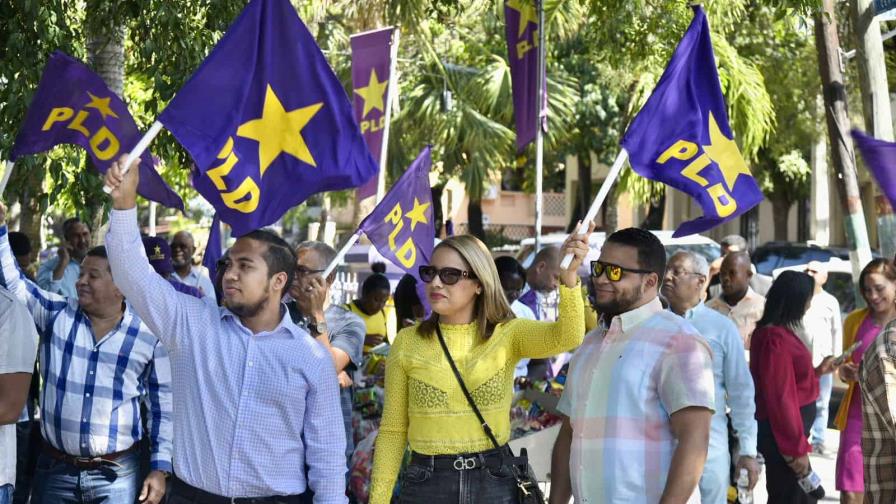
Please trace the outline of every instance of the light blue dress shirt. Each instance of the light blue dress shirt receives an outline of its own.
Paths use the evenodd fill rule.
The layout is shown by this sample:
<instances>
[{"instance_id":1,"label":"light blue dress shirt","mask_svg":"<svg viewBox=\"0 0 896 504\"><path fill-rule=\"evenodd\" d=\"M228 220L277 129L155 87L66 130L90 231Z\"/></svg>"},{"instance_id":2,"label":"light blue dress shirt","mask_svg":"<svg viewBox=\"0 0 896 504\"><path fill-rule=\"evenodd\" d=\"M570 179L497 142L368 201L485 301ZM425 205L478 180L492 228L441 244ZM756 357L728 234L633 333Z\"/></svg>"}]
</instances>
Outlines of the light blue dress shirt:
<instances>
[{"instance_id":1,"label":"light blue dress shirt","mask_svg":"<svg viewBox=\"0 0 896 504\"><path fill-rule=\"evenodd\" d=\"M120 290L168 349L173 373L174 418L174 468L179 478L191 485L224 497L256 497L300 494L310 487L315 493L315 504L345 504L345 438L336 372L328 351L292 322L284 306L280 325L272 331L253 334L236 315L208 300L176 292L172 285L152 270L141 244L135 209L111 212L110 229L106 241L112 273ZM304 468L308 465L307 482Z\"/></svg>"},{"instance_id":2,"label":"light blue dress shirt","mask_svg":"<svg viewBox=\"0 0 896 504\"><path fill-rule=\"evenodd\" d=\"M59 261L58 255L42 263L38 270L36 278L36 282L40 288L52 293L61 295L68 298L77 299L78 297L75 285L80 274L80 264L72 259L66 267L60 280L53 280L53 271Z\"/></svg>"}]
</instances>

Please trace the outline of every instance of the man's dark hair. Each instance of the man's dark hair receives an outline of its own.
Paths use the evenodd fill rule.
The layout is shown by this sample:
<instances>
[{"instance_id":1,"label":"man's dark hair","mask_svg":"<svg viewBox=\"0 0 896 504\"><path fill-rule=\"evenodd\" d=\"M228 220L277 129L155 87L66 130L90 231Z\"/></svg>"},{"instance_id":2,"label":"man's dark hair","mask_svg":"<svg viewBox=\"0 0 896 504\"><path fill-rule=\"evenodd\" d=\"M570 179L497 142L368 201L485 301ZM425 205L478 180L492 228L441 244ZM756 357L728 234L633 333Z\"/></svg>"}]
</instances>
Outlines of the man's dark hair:
<instances>
[{"instance_id":1,"label":"man's dark hair","mask_svg":"<svg viewBox=\"0 0 896 504\"><path fill-rule=\"evenodd\" d=\"M32 246L29 238L24 233L18 232L8 232L8 239L13 255L20 256L30 254L32 250Z\"/></svg>"},{"instance_id":2,"label":"man's dark hair","mask_svg":"<svg viewBox=\"0 0 896 504\"><path fill-rule=\"evenodd\" d=\"M102 245L91 248L87 251L86 256L89 257L97 257L102 258L108 260L108 256L107 254L106 247Z\"/></svg>"},{"instance_id":3,"label":"man's dark hair","mask_svg":"<svg viewBox=\"0 0 896 504\"><path fill-rule=\"evenodd\" d=\"M637 249L638 255L638 267L657 274L660 281L663 279L666 268L666 256L665 249L658 237L649 231L639 228L626 228L613 233L606 239L606 243L614 243L631 247Z\"/></svg>"},{"instance_id":4,"label":"man's dark hair","mask_svg":"<svg viewBox=\"0 0 896 504\"><path fill-rule=\"evenodd\" d=\"M383 262L375 262L371 264L371 270L375 273L381 274L385 274L387 268L385 263Z\"/></svg>"},{"instance_id":5,"label":"man's dark hair","mask_svg":"<svg viewBox=\"0 0 896 504\"><path fill-rule=\"evenodd\" d=\"M791 270L782 272L773 282L767 294L763 315L756 324L756 328L773 325L794 328L800 324L807 310L807 304L813 295L815 287L814 279L806 273Z\"/></svg>"},{"instance_id":6,"label":"man's dark hair","mask_svg":"<svg viewBox=\"0 0 896 504\"><path fill-rule=\"evenodd\" d=\"M382 291L391 292L391 285L388 279L385 275L378 273L374 273L366 278L362 284L361 289L362 298L377 291Z\"/></svg>"},{"instance_id":7,"label":"man's dark hair","mask_svg":"<svg viewBox=\"0 0 896 504\"><path fill-rule=\"evenodd\" d=\"M268 229L259 229L241 236L241 238L247 238L262 242L268 245L267 250L262 254L268 268L268 279L272 278L276 274L282 272L287 274L287 281L283 289L284 294L289 289L294 280L297 259L295 254L287 242L274 232Z\"/></svg>"},{"instance_id":8,"label":"man's dark hair","mask_svg":"<svg viewBox=\"0 0 896 504\"><path fill-rule=\"evenodd\" d=\"M494 262L499 276L503 274L516 274L525 280L526 276L526 271L518 261L513 256L502 256L495 258Z\"/></svg>"},{"instance_id":9,"label":"man's dark hair","mask_svg":"<svg viewBox=\"0 0 896 504\"><path fill-rule=\"evenodd\" d=\"M65 220L62 225L62 231L63 237L67 239L74 226L83 222L77 217L72 217Z\"/></svg>"}]
</instances>

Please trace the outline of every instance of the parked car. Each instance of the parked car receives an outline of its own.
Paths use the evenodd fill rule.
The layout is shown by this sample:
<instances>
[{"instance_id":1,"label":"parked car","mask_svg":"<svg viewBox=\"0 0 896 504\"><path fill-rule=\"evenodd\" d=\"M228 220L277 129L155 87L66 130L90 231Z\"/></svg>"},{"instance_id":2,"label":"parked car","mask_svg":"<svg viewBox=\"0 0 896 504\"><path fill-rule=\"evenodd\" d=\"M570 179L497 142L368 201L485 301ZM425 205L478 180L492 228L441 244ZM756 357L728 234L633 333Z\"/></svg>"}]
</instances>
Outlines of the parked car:
<instances>
[{"instance_id":1,"label":"parked car","mask_svg":"<svg viewBox=\"0 0 896 504\"><path fill-rule=\"evenodd\" d=\"M721 249L719 244L710 238L697 234L676 238L672 236L674 232L665 230L652 230L651 232L658 237L665 247L667 258L679 250L685 249L701 254L710 262L721 256ZM606 232L593 232L589 240L590 250L578 272L580 276L585 277L589 275L590 262L599 258L601 248L606 238ZM525 268L529 268L535 256L534 245L534 238L526 238L520 242L520 251L517 258ZM542 236L542 244L546 245L561 246L568 235L564 233L553 233Z\"/></svg>"},{"instance_id":2,"label":"parked car","mask_svg":"<svg viewBox=\"0 0 896 504\"><path fill-rule=\"evenodd\" d=\"M770 241L756 248L751 255L754 264L758 273L771 276L774 270L791 266L804 265L811 261L827 262L832 258L837 258L845 261L849 261L848 249L840 247L823 247L809 243L778 241Z\"/></svg>"}]
</instances>

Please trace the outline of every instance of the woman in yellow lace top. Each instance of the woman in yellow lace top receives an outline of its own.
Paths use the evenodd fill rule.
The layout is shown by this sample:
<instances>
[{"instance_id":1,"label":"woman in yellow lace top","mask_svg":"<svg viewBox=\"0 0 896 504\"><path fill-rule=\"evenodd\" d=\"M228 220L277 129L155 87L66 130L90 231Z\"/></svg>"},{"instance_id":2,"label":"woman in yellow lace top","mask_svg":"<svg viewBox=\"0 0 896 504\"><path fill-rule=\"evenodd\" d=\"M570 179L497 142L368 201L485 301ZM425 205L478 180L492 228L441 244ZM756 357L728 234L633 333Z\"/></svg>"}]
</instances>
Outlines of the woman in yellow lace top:
<instances>
[{"instance_id":1,"label":"woman in yellow lace top","mask_svg":"<svg viewBox=\"0 0 896 504\"><path fill-rule=\"evenodd\" d=\"M495 503L517 503L517 484L507 460L512 456L506 445L510 435L509 418L515 364L522 358L545 358L577 347L584 337L583 303L576 271L588 251L588 240L593 224L587 234L571 236L564 244L562 252L575 254L572 263L561 275L559 318L554 323L515 319L503 293L493 260L484 243L469 235L450 237L436 247L429 265L419 269L433 313L428 320L399 332L387 359L384 410L375 450L370 504L389 504L405 449L409 445L413 456L402 480L401 503ZM437 325L472 397L502 448L494 449L461 390L435 334Z\"/></svg>"}]
</instances>

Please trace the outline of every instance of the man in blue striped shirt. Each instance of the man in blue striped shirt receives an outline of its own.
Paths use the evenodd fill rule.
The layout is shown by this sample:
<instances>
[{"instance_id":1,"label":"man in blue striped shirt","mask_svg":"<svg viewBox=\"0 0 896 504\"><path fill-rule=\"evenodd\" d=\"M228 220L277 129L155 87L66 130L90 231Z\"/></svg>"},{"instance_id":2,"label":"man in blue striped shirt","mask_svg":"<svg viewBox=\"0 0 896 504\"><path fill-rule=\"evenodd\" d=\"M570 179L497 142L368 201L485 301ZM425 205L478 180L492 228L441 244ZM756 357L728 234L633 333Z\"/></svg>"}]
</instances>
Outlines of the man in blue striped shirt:
<instances>
[{"instance_id":1,"label":"man in blue striped shirt","mask_svg":"<svg viewBox=\"0 0 896 504\"><path fill-rule=\"evenodd\" d=\"M119 161L107 170L106 185L112 188L113 209L106 241L112 272L118 286L170 353L174 375L175 420L174 481L168 504L231 502L233 498L251 498L254 503L297 503L300 494L310 487L316 504L345 504L345 439L336 373L332 359L325 348L293 323L282 301L294 277L296 258L289 245L275 234L261 229L240 237L231 248L223 277L223 307L217 307L209 298L199 299L175 292L173 287L151 269L140 240L136 208L137 169L133 167L122 177Z\"/></svg>"},{"instance_id":2,"label":"man in blue striped shirt","mask_svg":"<svg viewBox=\"0 0 896 504\"><path fill-rule=\"evenodd\" d=\"M0 259L5 287L27 306L40 336L39 354L41 375L44 387L40 397L42 434L45 442L37 463L32 499L35 504L91 501L106 499L110 502L134 502L139 490L141 501L158 504L164 495L166 473L171 471L172 404L168 356L163 346L132 310L114 283L104 247L91 248L82 262L76 286L78 298L72 299L42 290L19 271L9 245L4 206L0 203ZM138 477L140 439L144 436L140 405L144 403L150 417L146 419L151 448L151 471L140 488Z\"/></svg>"}]
</instances>

